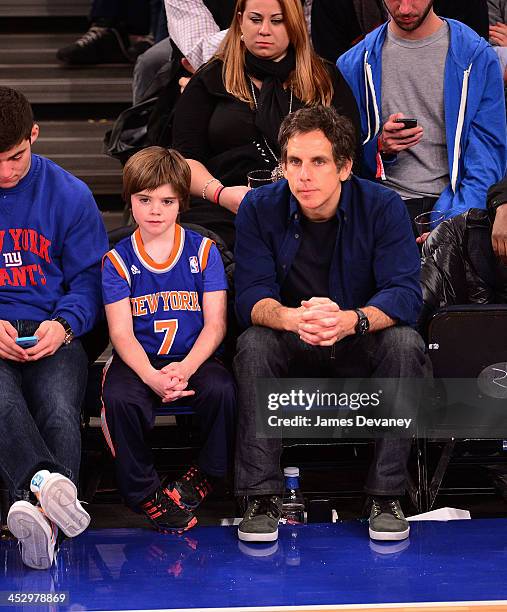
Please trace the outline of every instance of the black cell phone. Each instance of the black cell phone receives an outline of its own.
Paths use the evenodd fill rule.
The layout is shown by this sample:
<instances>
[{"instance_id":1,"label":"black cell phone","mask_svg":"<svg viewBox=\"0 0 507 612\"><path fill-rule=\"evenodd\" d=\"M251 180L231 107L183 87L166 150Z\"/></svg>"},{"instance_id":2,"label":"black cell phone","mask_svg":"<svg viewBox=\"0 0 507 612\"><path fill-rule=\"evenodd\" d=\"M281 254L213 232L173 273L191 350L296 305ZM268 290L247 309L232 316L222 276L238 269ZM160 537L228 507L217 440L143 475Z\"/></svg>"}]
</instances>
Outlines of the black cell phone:
<instances>
[{"instance_id":1,"label":"black cell phone","mask_svg":"<svg viewBox=\"0 0 507 612\"><path fill-rule=\"evenodd\" d=\"M403 124L405 129L418 127L417 126L417 119L415 118L396 118L398 119L394 119L394 123L398 123Z\"/></svg>"}]
</instances>

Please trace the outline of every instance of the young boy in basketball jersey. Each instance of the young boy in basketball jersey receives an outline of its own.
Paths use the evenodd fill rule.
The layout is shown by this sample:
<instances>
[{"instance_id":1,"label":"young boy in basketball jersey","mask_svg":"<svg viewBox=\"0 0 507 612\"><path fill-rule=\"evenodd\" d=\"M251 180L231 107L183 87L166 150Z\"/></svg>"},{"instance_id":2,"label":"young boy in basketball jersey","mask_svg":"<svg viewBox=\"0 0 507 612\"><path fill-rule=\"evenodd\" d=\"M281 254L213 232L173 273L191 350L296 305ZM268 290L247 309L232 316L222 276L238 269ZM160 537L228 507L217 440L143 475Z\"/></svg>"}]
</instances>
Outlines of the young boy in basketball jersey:
<instances>
[{"instance_id":1,"label":"young boy in basketball jersey","mask_svg":"<svg viewBox=\"0 0 507 612\"><path fill-rule=\"evenodd\" d=\"M104 376L102 422L103 432L115 460L117 484L128 506L144 513L159 531L180 533L194 526L197 521L192 512L210 491L212 479L225 476L233 440L236 409L235 388L232 376L214 356L226 333L226 280L223 265L217 248L211 240L177 225L178 214L189 206L190 168L179 152L158 147L149 147L135 154L126 164L123 178L124 198L131 203L133 216L139 226L131 236L121 241L103 259L103 295L114 354ZM198 464L172 485L163 488L153 464L151 452L145 441L145 434L154 426L155 410L166 404L170 415L171 402L183 399L198 415L202 441Z\"/></svg>"}]
</instances>

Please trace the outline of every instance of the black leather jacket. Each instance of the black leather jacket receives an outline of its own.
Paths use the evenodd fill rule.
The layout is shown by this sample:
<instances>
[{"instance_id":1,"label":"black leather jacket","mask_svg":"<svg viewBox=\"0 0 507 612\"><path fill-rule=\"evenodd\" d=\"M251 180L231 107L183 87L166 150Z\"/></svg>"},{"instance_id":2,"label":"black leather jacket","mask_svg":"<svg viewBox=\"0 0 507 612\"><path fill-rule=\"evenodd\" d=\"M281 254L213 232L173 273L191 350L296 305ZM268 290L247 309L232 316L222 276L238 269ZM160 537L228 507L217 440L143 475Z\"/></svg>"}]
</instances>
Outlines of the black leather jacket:
<instances>
[{"instance_id":1,"label":"black leather jacket","mask_svg":"<svg viewBox=\"0 0 507 612\"><path fill-rule=\"evenodd\" d=\"M503 180L496 184L491 187L488 192L487 199L487 205L489 210L495 209L502 204L507 203L507 175Z\"/></svg>"},{"instance_id":2,"label":"black leather jacket","mask_svg":"<svg viewBox=\"0 0 507 612\"><path fill-rule=\"evenodd\" d=\"M500 263L494 255L491 243L491 229L494 210L471 209L464 213L441 223L431 234L423 247L422 256L421 280L423 295L423 307L419 323L421 332L424 332L431 317L436 310L445 306L468 304L482 304L507 303L507 268Z\"/></svg>"}]
</instances>

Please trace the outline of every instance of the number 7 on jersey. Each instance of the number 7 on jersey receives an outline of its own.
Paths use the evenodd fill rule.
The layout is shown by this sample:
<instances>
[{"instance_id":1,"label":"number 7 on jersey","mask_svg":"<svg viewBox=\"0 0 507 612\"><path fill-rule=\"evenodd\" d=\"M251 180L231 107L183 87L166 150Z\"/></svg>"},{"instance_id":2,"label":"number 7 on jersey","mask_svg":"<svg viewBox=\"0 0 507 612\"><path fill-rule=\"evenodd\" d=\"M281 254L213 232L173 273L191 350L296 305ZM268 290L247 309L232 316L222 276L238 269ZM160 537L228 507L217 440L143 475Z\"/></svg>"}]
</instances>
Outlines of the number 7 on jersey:
<instances>
[{"instance_id":1,"label":"number 7 on jersey","mask_svg":"<svg viewBox=\"0 0 507 612\"><path fill-rule=\"evenodd\" d=\"M176 333L178 329L178 319L171 319L169 320L158 320L154 321L154 331L157 333L165 333L164 338L160 347L157 354L160 355L167 355L170 351L173 344Z\"/></svg>"}]
</instances>

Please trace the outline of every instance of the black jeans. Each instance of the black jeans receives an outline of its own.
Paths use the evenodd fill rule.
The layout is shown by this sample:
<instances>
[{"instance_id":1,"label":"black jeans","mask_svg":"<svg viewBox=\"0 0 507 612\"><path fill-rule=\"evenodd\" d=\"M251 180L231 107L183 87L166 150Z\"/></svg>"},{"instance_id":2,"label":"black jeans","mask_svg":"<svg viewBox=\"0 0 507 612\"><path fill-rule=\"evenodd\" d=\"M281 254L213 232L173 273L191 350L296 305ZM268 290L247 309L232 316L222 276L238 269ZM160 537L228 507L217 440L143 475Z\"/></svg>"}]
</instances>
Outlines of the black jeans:
<instances>
[{"instance_id":1,"label":"black jeans","mask_svg":"<svg viewBox=\"0 0 507 612\"><path fill-rule=\"evenodd\" d=\"M400 326L393 327L361 337L351 336L334 345L334 358L331 359L331 347L317 347L306 344L294 333L273 330L265 327L254 326L245 331L238 340L238 350L233 364L238 384L238 431L236 447L235 476L236 495L282 494L283 480L279 466L282 449L282 439L264 439L256 437L256 396L255 380L260 377L281 378L289 376L296 363L299 371L304 367L305 377L328 375L354 378L370 376L380 378L423 378L431 376L431 368L421 336L412 328ZM412 440L383 438L376 440L374 458L370 468L365 488L366 492L371 495L401 496L405 492L406 468ZM399 402L412 401L406 397L394 395L393 400Z\"/></svg>"},{"instance_id":2,"label":"black jeans","mask_svg":"<svg viewBox=\"0 0 507 612\"><path fill-rule=\"evenodd\" d=\"M173 406L184 404L192 407L197 414L202 445L198 461L200 468L209 475L219 477L226 475L231 460L235 434L236 408L236 389L232 374L218 361L211 359L202 364L189 380L189 389L193 389L196 393L177 402L162 405L160 398L116 354L104 376L102 423L103 431L115 459L116 478L119 490L129 507L136 508L142 500L154 493L161 484L155 468L151 449L144 439L155 423L155 411L160 411L163 405L167 409L167 415L171 415ZM153 364L157 368L163 367L168 361L160 361Z\"/></svg>"},{"instance_id":3,"label":"black jeans","mask_svg":"<svg viewBox=\"0 0 507 612\"><path fill-rule=\"evenodd\" d=\"M116 27L121 24L124 25L129 33L141 35L148 34L150 30L152 18L152 11L156 9L158 18L159 0L152 0L152 8L146 0L93 0L90 15L90 21L98 25L106 27Z\"/></svg>"}]
</instances>

